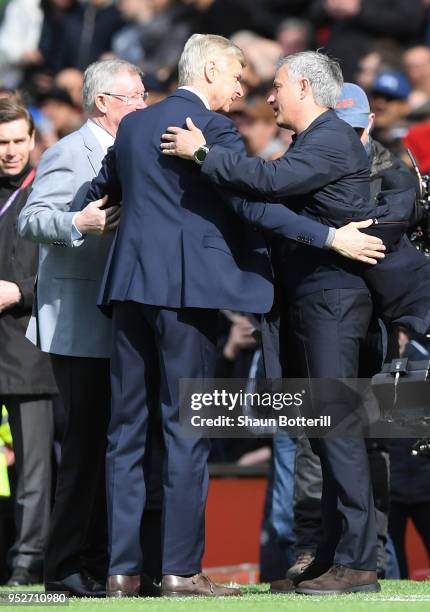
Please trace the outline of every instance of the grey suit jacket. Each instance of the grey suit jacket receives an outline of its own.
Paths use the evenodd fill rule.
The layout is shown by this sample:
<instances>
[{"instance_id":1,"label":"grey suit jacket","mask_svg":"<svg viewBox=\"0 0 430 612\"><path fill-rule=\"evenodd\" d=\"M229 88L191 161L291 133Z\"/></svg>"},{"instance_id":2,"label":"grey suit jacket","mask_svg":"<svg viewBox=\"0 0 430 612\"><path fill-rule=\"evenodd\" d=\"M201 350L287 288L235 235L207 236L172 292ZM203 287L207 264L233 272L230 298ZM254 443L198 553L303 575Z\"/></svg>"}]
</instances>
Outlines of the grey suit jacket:
<instances>
[{"instance_id":1,"label":"grey suit jacket","mask_svg":"<svg viewBox=\"0 0 430 612\"><path fill-rule=\"evenodd\" d=\"M44 153L39 163L35 180L28 200L19 217L18 229L21 236L40 243L39 265L33 311L26 337L43 351L63 355L83 357L109 357L111 350L111 322L96 307L100 282L113 235L101 236L89 236L73 243L71 238L72 220L75 213L80 210L91 180L98 174L104 154L100 145L88 126L84 124L82 128L62 139Z\"/></svg>"}]
</instances>

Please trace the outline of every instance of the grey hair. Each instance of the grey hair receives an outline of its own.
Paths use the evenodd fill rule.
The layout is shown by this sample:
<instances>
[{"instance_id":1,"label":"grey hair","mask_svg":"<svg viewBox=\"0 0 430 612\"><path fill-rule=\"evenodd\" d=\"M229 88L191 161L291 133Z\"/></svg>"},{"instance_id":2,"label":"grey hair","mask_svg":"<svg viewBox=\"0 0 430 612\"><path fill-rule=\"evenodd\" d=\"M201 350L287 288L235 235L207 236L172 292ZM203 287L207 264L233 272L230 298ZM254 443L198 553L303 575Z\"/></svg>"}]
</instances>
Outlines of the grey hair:
<instances>
[{"instance_id":1,"label":"grey hair","mask_svg":"<svg viewBox=\"0 0 430 612\"><path fill-rule=\"evenodd\" d=\"M297 81L303 78L308 79L314 96L315 102L321 106L335 109L344 83L342 72L339 64L337 61L318 51L305 51L292 54L279 60L276 67L277 72L283 65L287 68L289 78L293 81Z\"/></svg>"},{"instance_id":2,"label":"grey hair","mask_svg":"<svg viewBox=\"0 0 430 612\"><path fill-rule=\"evenodd\" d=\"M83 88L83 100L84 108L87 113L91 113L94 108L94 102L97 95L102 92L110 90L119 72L126 71L133 75L136 75L142 78L142 73L137 66L126 61L118 59L110 59L95 62L89 65L84 73Z\"/></svg>"},{"instance_id":3,"label":"grey hair","mask_svg":"<svg viewBox=\"0 0 430 612\"><path fill-rule=\"evenodd\" d=\"M178 69L178 82L179 86L188 85L192 84L196 79L203 77L205 64L209 61L226 55L234 57L240 62L243 67L246 63L245 58L242 50L228 39L218 35L206 34L193 34L187 41L183 51L179 60Z\"/></svg>"}]
</instances>

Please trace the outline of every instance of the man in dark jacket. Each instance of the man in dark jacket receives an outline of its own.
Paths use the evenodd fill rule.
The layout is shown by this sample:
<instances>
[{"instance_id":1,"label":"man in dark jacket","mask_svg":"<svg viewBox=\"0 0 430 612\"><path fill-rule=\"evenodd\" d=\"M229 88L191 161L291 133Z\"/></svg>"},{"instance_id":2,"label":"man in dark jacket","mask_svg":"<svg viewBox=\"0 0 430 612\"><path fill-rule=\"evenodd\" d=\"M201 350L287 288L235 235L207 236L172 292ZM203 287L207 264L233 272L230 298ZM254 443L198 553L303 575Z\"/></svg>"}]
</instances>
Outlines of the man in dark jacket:
<instances>
[{"instance_id":1,"label":"man in dark jacket","mask_svg":"<svg viewBox=\"0 0 430 612\"><path fill-rule=\"evenodd\" d=\"M48 356L44 355L24 337L32 308L34 285L38 254L37 246L19 238L16 228L17 218L28 196L35 173L29 162L30 153L34 145L34 128L31 115L15 98L0 100L0 243L1 247L0 270L0 404L6 404L12 432L17 474L15 501L16 540L9 554L9 563L13 572L8 584L16 586L40 581L50 510L51 469L51 448L53 429L52 405L51 396L57 392Z\"/></svg>"}]
</instances>

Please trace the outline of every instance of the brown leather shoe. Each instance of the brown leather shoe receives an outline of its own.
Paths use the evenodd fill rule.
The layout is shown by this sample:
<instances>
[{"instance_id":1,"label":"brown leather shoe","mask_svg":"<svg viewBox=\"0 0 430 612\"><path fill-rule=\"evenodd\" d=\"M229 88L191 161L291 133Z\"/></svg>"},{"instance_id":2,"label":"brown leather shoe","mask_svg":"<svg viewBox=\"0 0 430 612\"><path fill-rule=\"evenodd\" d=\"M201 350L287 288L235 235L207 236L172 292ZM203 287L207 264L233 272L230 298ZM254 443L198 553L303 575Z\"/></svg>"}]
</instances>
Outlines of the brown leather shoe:
<instances>
[{"instance_id":1,"label":"brown leather shoe","mask_svg":"<svg viewBox=\"0 0 430 612\"><path fill-rule=\"evenodd\" d=\"M359 570L340 565L333 565L329 570L320 576L312 580L306 580L299 583L295 591L297 593L309 595L328 595L359 592L379 592L381 588L378 582L376 571Z\"/></svg>"},{"instance_id":2,"label":"brown leather shoe","mask_svg":"<svg viewBox=\"0 0 430 612\"><path fill-rule=\"evenodd\" d=\"M108 577L106 588L106 597L135 597L139 596L140 590L141 580L139 575L114 575Z\"/></svg>"},{"instance_id":3,"label":"brown leather shoe","mask_svg":"<svg viewBox=\"0 0 430 612\"><path fill-rule=\"evenodd\" d=\"M191 577L184 577L172 575L167 575L163 576L161 586L161 596L177 597L200 596L210 597L223 596L241 596L242 594L240 590L236 588L225 587L221 585L214 583L210 578L203 574L199 573Z\"/></svg>"}]
</instances>

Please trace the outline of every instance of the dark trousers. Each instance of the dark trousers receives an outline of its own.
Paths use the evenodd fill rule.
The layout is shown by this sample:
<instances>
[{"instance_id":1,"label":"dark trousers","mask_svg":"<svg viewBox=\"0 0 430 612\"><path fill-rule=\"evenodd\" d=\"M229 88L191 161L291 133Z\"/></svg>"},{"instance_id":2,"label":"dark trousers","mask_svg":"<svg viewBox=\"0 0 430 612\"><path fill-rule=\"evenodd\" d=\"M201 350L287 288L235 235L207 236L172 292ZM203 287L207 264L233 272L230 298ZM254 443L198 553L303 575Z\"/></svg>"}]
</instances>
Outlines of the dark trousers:
<instances>
[{"instance_id":1,"label":"dark trousers","mask_svg":"<svg viewBox=\"0 0 430 612\"><path fill-rule=\"evenodd\" d=\"M165 448L163 480L162 546L163 574L190 575L200 571L204 547L204 515L208 484L207 459L210 447L209 440L196 437L183 437L179 421L179 378L209 378L214 376L216 355L216 329L217 311L201 309L172 310L130 302L113 304L113 353L111 363L112 409L108 438L107 467L108 518L110 546L110 561L109 574L140 574L146 550L142 550L139 536L142 516L146 500L146 483L148 472L144 462L149 413L153 410L161 410Z\"/></svg>"},{"instance_id":2,"label":"dark trousers","mask_svg":"<svg viewBox=\"0 0 430 612\"><path fill-rule=\"evenodd\" d=\"M306 551L316 552L321 536L321 493L322 483L321 464L318 457L312 450L308 440L305 436L300 436L297 441L296 467L295 474L294 516L296 540L296 554ZM378 440L367 440L367 448L374 501L378 543L377 562L378 575L384 577L388 562L386 549L388 534L389 486L389 457L387 452L379 445Z\"/></svg>"},{"instance_id":3,"label":"dark trousers","mask_svg":"<svg viewBox=\"0 0 430 612\"><path fill-rule=\"evenodd\" d=\"M357 569L376 570L377 542L374 507L365 440L360 438L326 437L311 440L312 449L320 456L323 480L321 504L323 535L317 551L317 558L324 565L330 566L334 562ZM289 308L288 327L290 338L288 349L292 375L314 378L354 378L358 376L360 342L364 340L372 314L372 300L367 290L345 289L334 289L320 291L296 300ZM331 407L343 401L333 390L333 396L327 393L325 399L328 414Z\"/></svg>"},{"instance_id":4,"label":"dark trousers","mask_svg":"<svg viewBox=\"0 0 430 612\"><path fill-rule=\"evenodd\" d=\"M294 492L294 526L296 537L296 553L311 552L315 554L322 536L321 513L321 503L322 485L321 464L317 455L313 452L308 439L305 435L301 434L297 439L297 449L295 467Z\"/></svg>"},{"instance_id":5,"label":"dark trousers","mask_svg":"<svg viewBox=\"0 0 430 612\"><path fill-rule=\"evenodd\" d=\"M42 568L48 530L50 512L53 424L52 400L48 397L8 395L0 397L0 408L3 402L8 411L14 449L17 478L15 496L14 515L16 527L16 539L8 554L8 564L10 568L23 567L34 573L42 572Z\"/></svg>"},{"instance_id":6,"label":"dark trousers","mask_svg":"<svg viewBox=\"0 0 430 612\"><path fill-rule=\"evenodd\" d=\"M61 448L61 458L58 471L54 505L52 514L45 560L45 581L60 580L71 574L86 571L99 578L104 578L107 570L107 540L105 474L106 434L109 417L110 397L109 360L52 355L52 363L57 384L65 407L66 419Z\"/></svg>"}]
</instances>

